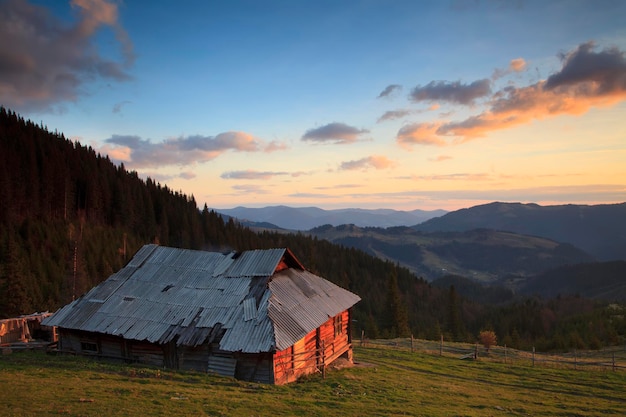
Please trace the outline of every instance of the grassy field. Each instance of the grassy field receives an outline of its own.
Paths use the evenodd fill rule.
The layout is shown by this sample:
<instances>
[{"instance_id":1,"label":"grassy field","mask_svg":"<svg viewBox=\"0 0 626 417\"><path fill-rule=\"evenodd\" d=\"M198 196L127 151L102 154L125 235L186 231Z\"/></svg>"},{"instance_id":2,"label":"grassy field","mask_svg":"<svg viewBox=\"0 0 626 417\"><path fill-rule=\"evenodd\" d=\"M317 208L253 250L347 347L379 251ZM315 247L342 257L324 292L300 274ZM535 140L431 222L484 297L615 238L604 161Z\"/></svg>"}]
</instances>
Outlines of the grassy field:
<instances>
[{"instance_id":1,"label":"grassy field","mask_svg":"<svg viewBox=\"0 0 626 417\"><path fill-rule=\"evenodd\" d=\"M520 366L487 361L462 361L456 358L442 357L380 347L355 348L356 366L327 372L324 380L319 374L308 377L299 382L284 386L273 386L237 381L232 379L198 373L169 371L135 365L114 365L77 357L48 355L37 352L14 353L0 357L0 416L54 416L59 415L82 416L304 416L512 416L578 416L623 415L626 411L626 372L574 370Z\"/></svg>"}]
</instances>

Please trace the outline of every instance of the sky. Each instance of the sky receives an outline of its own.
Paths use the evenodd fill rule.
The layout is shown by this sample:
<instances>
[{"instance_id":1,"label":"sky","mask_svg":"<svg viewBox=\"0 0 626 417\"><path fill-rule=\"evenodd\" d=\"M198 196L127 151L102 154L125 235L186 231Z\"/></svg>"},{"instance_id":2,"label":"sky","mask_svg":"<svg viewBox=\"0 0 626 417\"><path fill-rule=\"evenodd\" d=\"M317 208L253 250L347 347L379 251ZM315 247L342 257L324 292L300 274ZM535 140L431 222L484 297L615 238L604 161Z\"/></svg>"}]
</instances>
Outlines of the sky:
<instances>
[{"instance_id":1,"label":"sky","mask_svg":"<svg viewBox=\"0 0 626 417\"><path fill-rule=\"evenodd\" d=\"M552 204L605 204L626 202L626 2L621 0L566 1L482 0L421 1L406 0L318 1L226 1L0 0L0 105L92 148L140 175L194 197L200 207L219 208L273 206L415 210L454 210L495 201Z\"/></svg>"}]
</instances>

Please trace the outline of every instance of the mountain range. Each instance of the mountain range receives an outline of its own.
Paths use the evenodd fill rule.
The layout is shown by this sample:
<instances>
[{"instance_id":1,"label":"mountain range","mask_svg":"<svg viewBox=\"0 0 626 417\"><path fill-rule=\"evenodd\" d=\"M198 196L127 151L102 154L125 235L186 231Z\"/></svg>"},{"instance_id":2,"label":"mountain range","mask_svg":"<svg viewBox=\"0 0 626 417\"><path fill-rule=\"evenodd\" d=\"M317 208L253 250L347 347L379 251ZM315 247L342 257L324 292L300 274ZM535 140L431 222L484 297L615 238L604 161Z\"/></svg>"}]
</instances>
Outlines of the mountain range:
<instances>
[{"instance_id":1,"label":"mountain range","mask_svg":"<svg viewBox=\"0 0 626 417\"><path fill-rule=\"evenodd\" d=\"M573 245L600 261L619 260L626 260L626 203L601 205L565 205L543 206L536 204L494 202L449 212L442 210L425 211L421 210L405 211L386 209L369 210L365 209L348 209L326 210L315 207L296 208L285 206L272 206L261 208L248 208L242 207L215 210L220 214L235 218L244 225L251 227L271 229L279 228L297 231L305 231L325 225L337 226L344 225L352 225L362 228L392 228L400 226L409 226L419 232L464 232L476 229L485 229L510 232L522 235L535 236Z\"/></svg>"},{"instance_id":2,"label":"mountain range","mask_svg":"<svg viewBox=\"0 0 626 417\"><path fill-rule=\"evenodd\" d=\"M360 227L380 227L385 228L389 227L413 225L418 224L430 219L447 214L445 210L426 211L422 210L403 211L388 209L375 209L371 210L354 208L327 210L315 207L303 207L297 208L281 205L259 208L238 207L230 209L214 209L218 213L236 218L243 224L260 227L271 228L275 227L292 230L302 231L309 230L316 227L329 224L333 226L338 226L344 224L353 224Z\"/></svg>"},{"instance_id":3,"label":"mountain range","mask_svg":"<svg viewBox=\"0 0 626 417\"><path fill-rule=\"evenodd\" d=\"M494 202L451 212L438 211L426 212L422 211L402 212L391 210L365 210L361 209L325 210L313 207L297 208L278 206L255 209L238 208L219 211L236 218L246 226L269 229L280 227L305 233L343 246L357 249L381 259L395 263L430 281L436 281L449 276L464 277L478 284L505 288L516 293L537 294L552 296L561 292L576 293L585 288L585 295L594 281L594 273L606 277L601 292L605 295L626 293L626 281L606 261L626 261L626 203L605 205L567 205L543 206L531 204ZM567 282L567 268L577 271L577 265L581 265L581 272L576 272L576 282ZM417 217L424 220L413 224ZM502 294L496 287L495 294Z\"/></svg>"},{"instance_id":4,"label":"mountain range","mask_svg":"<svg viewBox=\"0 0 626 417\"><path fill-rule=\"evenodd\" d=\"M459 232L482 228L505 231L542 237L576 246L601 261L618 260L626 260L626 203L601 205L565 205L543 206L532 204L494 202L448 213L440 217L431 219L413 227L416 230L426 232Z\"/></svg>"},{"instance_id":5,"label":"mountain range","mask_svg":"<svg viewBox=\"0 0 626 417\"><path fill-rule=\"evenodd\" d=\"M315 237L348 247L359 249L366 253L401 265L429 281L445 275L461 275L482 283L503 282L506 278L508 287L515 288L520 280L559 266L595 261L592 256L571 245L539 237L486 229L478 229L460 232L423 232L407 227L387 228L362 228L352 225L332 226L328 225L315 228L308 232Z\"/></svg>"}]
</instances>

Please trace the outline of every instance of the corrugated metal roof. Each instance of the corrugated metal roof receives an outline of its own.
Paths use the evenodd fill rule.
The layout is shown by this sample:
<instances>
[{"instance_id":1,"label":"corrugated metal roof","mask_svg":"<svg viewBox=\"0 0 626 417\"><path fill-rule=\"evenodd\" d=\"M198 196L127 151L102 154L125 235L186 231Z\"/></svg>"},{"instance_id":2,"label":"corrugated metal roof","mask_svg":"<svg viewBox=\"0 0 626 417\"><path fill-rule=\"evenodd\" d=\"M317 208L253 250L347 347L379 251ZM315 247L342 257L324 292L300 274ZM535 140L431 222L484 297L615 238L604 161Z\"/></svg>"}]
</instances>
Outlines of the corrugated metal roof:
<instances>
[{"instance_id":1,"label":"corrugated metal roof","mask_svg":"<svg viewBox=\"0 0 626 417\"><path fill-rule=\"evenodd\" d=\"M292 253L285 249L258 250L225 254L145 245L124 268L80 298L62 308L44 321L44 325L120 336L129 339L166 343L176 339L179 345L196 346L220 336L219 342L221 350L254 353L285 349L330 318L358 302L359 297L309 272L293 268L273 273L286 253L291 257Z\"/></svg>"},{"instance_id":2,"label":"corrugated metal roof","mask_svg":"<svg viewBox=\"0 0 626 417\"><path fill-rule=\"evenodd\" d=\"M237 260L232 263L228 270L223 273L224 276L236 278L239 277L254 277L271 276L285 253L285 249L269 249L267 250L253 250L242 252L240 255L236 254L232 256Z\"/></svg>"},{"instance_id":3,"label":"corrugated metal roof","mask_svg":"<svg viewBox=\"0 0 626 417\"><path fill-rule=\"evenodd\" d=\"M283 350L294 344L310 331L320 326L330 318L338 314L357 303L361 299L357 295L307 271L301 271L294 269L288 269L277 273L273 276L269 284L271 295L268 313L275 326L276 346L278 350Z\"/></svg>"}]
</instances>

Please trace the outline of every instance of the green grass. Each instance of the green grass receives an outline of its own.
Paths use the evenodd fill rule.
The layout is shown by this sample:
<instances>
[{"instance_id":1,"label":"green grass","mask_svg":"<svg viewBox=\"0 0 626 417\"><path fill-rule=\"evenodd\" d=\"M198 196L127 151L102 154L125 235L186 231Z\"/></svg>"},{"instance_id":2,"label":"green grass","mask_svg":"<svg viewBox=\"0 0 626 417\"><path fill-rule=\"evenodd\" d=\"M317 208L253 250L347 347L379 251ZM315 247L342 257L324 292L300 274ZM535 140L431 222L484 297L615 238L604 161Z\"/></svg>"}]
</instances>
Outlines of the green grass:
<instances>
[{"instance_id":1,"label":"green grass","mask_svg":"<svg viewBox=\"0 0 626 417\"><path fill-rule=\"evenodd\" d=\"M70 356L54 356L36 352L15 353L0 357L0 416L116 416L139 415L162 416L323 416L331 415L352 416L509 416L514 415L573 416L623 415L626 408L626 372L574 370L520 366L482 360L469 361L380 347L355 348L355 360L360 364L355 367L328 371L325 380L317 374L285 387L244 382L212 375L188 372L178 372L134 365L116 365Z\"/></svg>"}]
</instances>

